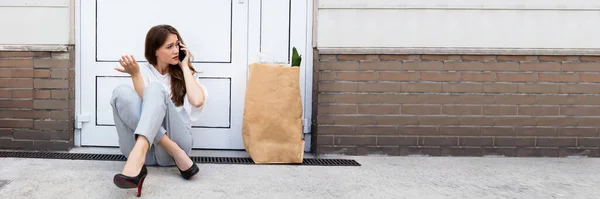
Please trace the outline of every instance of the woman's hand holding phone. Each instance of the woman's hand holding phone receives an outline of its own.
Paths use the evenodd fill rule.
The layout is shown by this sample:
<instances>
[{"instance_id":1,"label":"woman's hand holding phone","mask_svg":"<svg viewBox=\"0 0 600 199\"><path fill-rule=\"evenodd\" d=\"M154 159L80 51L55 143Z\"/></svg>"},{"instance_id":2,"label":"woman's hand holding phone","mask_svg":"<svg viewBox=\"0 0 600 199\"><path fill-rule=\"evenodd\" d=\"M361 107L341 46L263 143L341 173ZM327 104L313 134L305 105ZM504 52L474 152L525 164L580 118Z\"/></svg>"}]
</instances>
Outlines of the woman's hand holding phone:
<instances>
[{"instance_id":1,"label":"woman's hand holding phone","mask_svg":"<svg viewBox=\"0 0 600 199\"><path fill-rule=\"evenodd\" d=\"M179 55L180 62L179 64L180 66L187 65L190 58L189 54L190 54L188 50L186 45L181 42L179 42L179 48L180 46Z\"/></svg>"},{"instance_id":2,"label":"woman's hand holding phone","mask_svg":"<svg viewBox=\"0 0 600 199\"><path fill-rule=\"evenodd\" d=\"M127 56L121 56L121 59L119 59L119 62L122 67L118 67L114 69L116 70L123 73L127 73L131 75L132 76L139 74L139 66L137 62L134 57L130 55L125 55Z\"/></svg>"}]
</instances>

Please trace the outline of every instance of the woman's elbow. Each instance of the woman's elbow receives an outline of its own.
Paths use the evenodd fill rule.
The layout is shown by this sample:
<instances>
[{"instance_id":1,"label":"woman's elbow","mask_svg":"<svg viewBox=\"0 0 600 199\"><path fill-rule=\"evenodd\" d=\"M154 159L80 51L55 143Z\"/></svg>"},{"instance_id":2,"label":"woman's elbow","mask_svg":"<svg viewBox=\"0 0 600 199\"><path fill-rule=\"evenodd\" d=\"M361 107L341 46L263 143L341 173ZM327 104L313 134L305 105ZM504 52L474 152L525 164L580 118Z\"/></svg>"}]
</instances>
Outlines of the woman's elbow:
<instances>
[{"instance_id":1,"label":"woman's elbow","mask_svg":"<svg viewBox=\"0 0 600 199\"><path fill-rule=\"evenodd\" d=\"M190 104L193 106L197 108L201 107L204 103L204 99L198 99L196 100L192 100L191 99Z\"/></svg>"}]
</instances>

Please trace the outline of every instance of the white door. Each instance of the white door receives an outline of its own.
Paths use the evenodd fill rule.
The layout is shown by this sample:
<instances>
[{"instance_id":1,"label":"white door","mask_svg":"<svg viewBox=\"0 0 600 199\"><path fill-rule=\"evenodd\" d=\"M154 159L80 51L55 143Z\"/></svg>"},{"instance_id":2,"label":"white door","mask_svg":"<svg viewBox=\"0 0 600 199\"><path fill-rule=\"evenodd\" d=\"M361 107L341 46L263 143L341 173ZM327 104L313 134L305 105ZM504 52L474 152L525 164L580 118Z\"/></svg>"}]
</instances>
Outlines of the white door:
<instances>
[{"instance_id":1,"label":"white door","mask_svg":"<svg viewBox=\"0 0 600 199\"><path fill-rule=\"evenodd\" d=\"M199 121L193 124L194 148L229 149L243 149L241 130L243 107L248 60L248 3L241 0L219 0L207 1L173 0L168 1L148 0L100 0L94 1L82 0L80 6L80 39L81 45L80 76L80 121L90 120L82 124L79 137L81 146L118 146L118 139L109 102L113 88L121 84L132 84L130 78L113 70L122 54L133 54L139 62L144 63L144 41L146 33L152 26L160 24L169 24L176 27L195 56L194 65L201 73L201 82L207 87L210 98Z\"/></svg>"}]
</instances>

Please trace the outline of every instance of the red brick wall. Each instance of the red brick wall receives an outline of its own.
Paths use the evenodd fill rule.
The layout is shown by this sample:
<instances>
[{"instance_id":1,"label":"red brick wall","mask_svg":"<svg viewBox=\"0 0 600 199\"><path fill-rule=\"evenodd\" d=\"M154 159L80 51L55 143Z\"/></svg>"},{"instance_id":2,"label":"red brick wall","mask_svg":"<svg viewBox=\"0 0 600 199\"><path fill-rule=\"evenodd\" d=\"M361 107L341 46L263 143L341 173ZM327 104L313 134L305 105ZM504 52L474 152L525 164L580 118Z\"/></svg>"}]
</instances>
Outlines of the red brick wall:
<instances>
[{"instance_id":1,"label":"red brick wall","mask_svg":"<svg viewBox=\"0 0 600 199\"><path fill-rule=\"evenodd\" d=\"M73 51L70 47L68 52L0 52L0 149L53 150L67 150L73 146L74 102L74 76Z\"/></svg>"},{"instance_id":2,"label":"red brick wall","mask_svg":"<svg viewBox=\"0 0 600 199\"><path fill-rule=\"evenodd\" d=\"M480 56L466 55L316 55L315 68L315 140L317 153L338 153L350 155L384 154L393 155L423 154L428 155L455 155L560 156L576 154L598 155L600 118L600 57L576 56L513 56L491 55Z\"/></svg>"}]
</instances>

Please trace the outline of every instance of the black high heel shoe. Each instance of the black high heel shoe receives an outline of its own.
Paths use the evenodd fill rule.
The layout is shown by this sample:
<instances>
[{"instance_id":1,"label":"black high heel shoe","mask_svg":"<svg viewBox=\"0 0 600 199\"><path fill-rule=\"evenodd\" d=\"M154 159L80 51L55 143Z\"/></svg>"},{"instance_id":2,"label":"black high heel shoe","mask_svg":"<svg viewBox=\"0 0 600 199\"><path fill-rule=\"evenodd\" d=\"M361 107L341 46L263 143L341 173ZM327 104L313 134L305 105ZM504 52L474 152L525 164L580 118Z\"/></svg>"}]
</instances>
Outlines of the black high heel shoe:
<instances>
[{"instance_id":1,"label":"black high heel shoe","mask_svg":"<svg viewBox=\"0 0 600 199\"><path fill-rule=\"evenodd\" d=\"M192 161L192 166L186 170L184 171L183 171L176 165L181 175L184 179L188 180L199 172L199 169L196 163Z\"/></svg>"},{"instance_id":2,"label":"black high heel shoe","mask_svg":"<svg viewBox=\"0 0 600 199\"><path fill-rule=\"evenodd\" d=\"M140 172L137 176L133 177L126 176L122 174L116 174L113 179L114 184L118 187L125 189L136 188L136 186L138 190L137 194L137 198L141 196L142 186L148 172L145 165L144 164Z\"/></svg>"}]
</instances>

